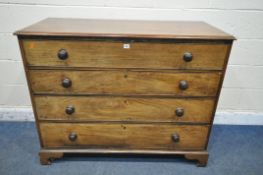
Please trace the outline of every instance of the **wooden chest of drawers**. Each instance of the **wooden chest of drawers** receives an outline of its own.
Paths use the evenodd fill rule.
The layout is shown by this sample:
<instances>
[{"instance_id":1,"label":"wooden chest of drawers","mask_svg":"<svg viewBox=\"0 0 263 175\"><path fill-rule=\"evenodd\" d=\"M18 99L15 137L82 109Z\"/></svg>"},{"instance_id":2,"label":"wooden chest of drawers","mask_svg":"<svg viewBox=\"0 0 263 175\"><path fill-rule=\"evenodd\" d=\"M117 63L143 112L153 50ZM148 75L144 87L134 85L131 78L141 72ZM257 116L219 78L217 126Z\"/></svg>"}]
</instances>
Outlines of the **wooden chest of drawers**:
<instances>
[{"instance_id":1,"label":"wooden chest of drawers","mask_svg":"<svg viewBox=\"0 0 263 175\"><path fill-rule=\"evenodd\" d=\"M25 69L41 145L40 158L42 164L50 164L53 159L60 158L66 153L159 154L184 155L186 159L197 160L199 166L205 166L208 158L207 145L230 51L234 37L223 32L205 23L199 22L174 22L130 21L89 20L79 19L47 19L17 32Z\"/></svg>"}]
</instances>

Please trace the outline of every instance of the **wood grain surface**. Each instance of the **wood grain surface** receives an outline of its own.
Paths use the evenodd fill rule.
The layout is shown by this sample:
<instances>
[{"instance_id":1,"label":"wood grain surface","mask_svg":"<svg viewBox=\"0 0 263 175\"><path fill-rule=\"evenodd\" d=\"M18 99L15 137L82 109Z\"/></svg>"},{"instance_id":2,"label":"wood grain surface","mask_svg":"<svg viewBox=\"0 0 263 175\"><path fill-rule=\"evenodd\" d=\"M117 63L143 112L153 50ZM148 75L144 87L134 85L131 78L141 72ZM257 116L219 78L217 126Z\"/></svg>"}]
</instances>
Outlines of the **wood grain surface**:
<instances>
[{"instance_id":1,"label":"wood grain surface","mask_svg":"<svg viewBox=\"0 0 263 175\"><path fill-rule=\"evenodd\" d=\"M142 68L165 69L190 69L213 70L222 70L229 44L198 43L165 43L147 42L103 41L67 40L62 41L60 40L23 40L27 62L29 66L73 67L87 67L110 68ZM57 55L60 49L66 49L68 53L68 58L65 60L60 60ZM184 61L183 56L187 51L193 54L193 60L189 62Z\"/></svg>"},{"instance_id":2,"label":"wood grain surface","mask_svg":"<svg viewBox=\"0 0 263 175\"><path fill-rule=\"evenodd\" d=\"M139 124L92 124L88 123L84 124L60 123L40 123L40 128L44 146L46 148L54 148L61 147L68 148L72 147L77 148L95 148L102 149L106 148L111 149L113 148L118 149L148 149L171 150L200 150L204 149L207 137L209 125L196 125L192 126L182 125L167 125L159 124L155 125ZM172 140L172 134L177 133L180 137L179 143ZM78 136L76 140L72 141L68 138L70 133L74 133Z\"/></svg>"},{"instance_id":3,"label":"wood grain surface","mask_svg":"<svg viewBox=\"0 0 263 175\"><path fill-rule=\"evenodd\" d=\"M32 88L34 93L63 94L111 94L142 95L164 95L187 96L215 96L217 92L220 78L221 72L191 73L178 73L164 72L122 71L68 71L58 70L54 71L48 70L30 70L29 75ZM68 88L64 88L61 84L66 77L72 81L72 86ZM189 89L183 90L179 89L179 83L183 80L187 81L189 85Z\"/></svg>"},{"instance_id":4,"label":"wood grain surface","mask_svg":"<svg viewBox=\"0 0 263 175\"><path fill-rule=\"evenodd\" d=\"M66 19L49 18L16 32L18 36L33 107L41 144L40 159L42 164L50 164L53 159L60 158L66 153L110 153L123 154L127 153L142 154L179 154L190 160L197 160L199 165L205 166L208 158L207 147L210 132L231 48L234 37L210 25L203 22L167 21L106 20ZM61 48L67 51L68 57L64 60L58 59L58 52ZM184 53L192 53L193 59L188 62L183 59ZM71 86L63 88L62 83L66 78L71 82ZM183 116L179 117L175 113L178 108L185 110ZM75 108L74 112L70 115L64 111L70 106ZM178 86L183 81L187 82L188 88L184 90Z\"/></svg>"},{"instance_id":5,"label":"wood grain surface","mask_svg":"<svg viewBox=\"0 0 263 175\"><path fill-rule=\"evenodd\" d=\"M39 120L48 120L57 121L64 120L68 122L81 121L95 121L99 122L104 121L114 121L137 122L196 122L209 123L211 119L214 105L214 99L182 99L160 98L147 98L125 97L105 97L101 96L97 97L85 97L59 96L35 96L34 99ZM69 106L74 106L75 112L71 114L66 114L65 109ZM184 115L180 117L177 116L175 112L177 108L182 108L184 111Z\"/></svg>"},{"instance_id":6,"label":"wood grain surface","mask_svg":"<svg viewBox=\"0 0 263 175\"><path fill-rule=\"evenodd\" d=\"M125 20L112 20L90 19L56 18L48 18L30 26L16 32L15 33L16 35L31 36L47 36L80 37L110 37L115 38L119 37L128 38L159 38L182 39L205 39L232 40L236 38L204 22L196 21L167 21Z\"/></svg>"}]
</instances>

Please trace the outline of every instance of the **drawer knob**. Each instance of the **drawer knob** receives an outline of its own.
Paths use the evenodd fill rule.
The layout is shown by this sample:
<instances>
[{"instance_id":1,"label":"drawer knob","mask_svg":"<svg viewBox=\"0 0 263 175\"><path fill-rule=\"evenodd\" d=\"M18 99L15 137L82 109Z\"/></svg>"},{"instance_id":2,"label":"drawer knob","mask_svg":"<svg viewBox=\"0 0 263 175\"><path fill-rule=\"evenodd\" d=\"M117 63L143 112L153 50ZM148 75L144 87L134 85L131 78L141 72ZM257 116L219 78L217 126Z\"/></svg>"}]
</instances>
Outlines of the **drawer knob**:
<instances>
[{"instance_id":1,"label":"drawer knob","mask_svg":"<svg viewBox=\"0 0 263 175\"><path fill-rule=\"evenodd\" d=\"M68 54L67 50L63 49L61 49L59 50L57 55L59 59L64 60L66 60L68 58Z\"/></svg>"},{"instance_id":2,"label":"drawer knob","mask_svg":"<svg viewBox=\"0 0 263 175\"><path fill-rule=\"evenodd\" d=\"M65 110L66 114L70 115L74 113L75 111L75 110L74 106L67 106Z\"/></svg>"},{"instance_id":3,"label":"drawer knob","mask_svg":"<svg viewBox=\"0 0 263 175\"><path fill-rule=\"evenodd\" d=\"M180 138L179 134L175 133L173 134L172 135L172 140L175 142L179 142Z\"/></svg>"},{"instance_id":4,"label":"drawer knob","mask_svg":"<svg viewBox=\"0 0 263 175\"><path fill-rule=\"evenodd\" d=\"M64 78L62 81L62 85L64 88L68 88L71 87L72 83L70 79L68 78Z\"/></svg>"},{"instance_id":5,"label":"drawer knob","mask_svg":"<svg viewBox=\"0 0 263 175\"><path fill-rule=\"evenodd\" d=\"M182 117L184 114L184 109L182 108L178 108L180 107L176 108L176 109L175 113L177 117Z\"/></svg>"},{"instance_id":6,"label":"drawer knob","mask_svg":"<svg viewBox=\"0 0 263 175\"><path fill-rule=\"evenodd\" d=\"M70 133L68 137L70 141L75 141L77 138L77 134L73 132L71 133Z\"/></svg>"},{"instance_id":7,"label":"drawer knob","mask_svg":"<svg viewBox=\"0 0 263 175\"><path fill-rule=\"evenodd\" d=\"M188 84L187 81L183 80L181 82L180 80L179 87L181 90L186 90L188 88Z\"/></svg>"},{"instance_id":8,"label":"drawer knob","mask_svg":"<svg viewBox=\"0 0 263 175\"><path fill-rule=\"evenodd\" d=\"M187 62L188 62L192 61L193 57L192 53L188 52L185 52L183 56L184 61Z\"/></svg>"}]
</instances>

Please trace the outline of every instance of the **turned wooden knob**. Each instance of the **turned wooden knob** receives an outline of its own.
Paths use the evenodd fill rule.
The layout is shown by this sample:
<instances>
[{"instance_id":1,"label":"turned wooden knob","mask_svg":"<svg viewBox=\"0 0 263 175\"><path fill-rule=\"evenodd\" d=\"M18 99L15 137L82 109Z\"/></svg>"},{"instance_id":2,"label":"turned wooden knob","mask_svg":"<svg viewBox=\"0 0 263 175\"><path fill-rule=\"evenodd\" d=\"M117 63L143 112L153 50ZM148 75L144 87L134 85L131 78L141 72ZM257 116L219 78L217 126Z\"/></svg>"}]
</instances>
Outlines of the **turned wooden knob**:
<instances>
[{"instance_id":1,"label":"turned wooden knob","mask_svg":"<svg viewBox=\"0 0 263 175\"><path fill-rule=\"evenodd\" d=\"M66 114L70 115L74 113L75 111L75 110L74 106L67 106L65 110Z\"/></svg>"},{"instance_id":2,"label":"turned wooden knob","mask_svg":"<svg viewBox=\"0 0 263 175\"><path fill-rule=\"evenodd\" d=\"M77 138L77 134L73 132L71 133L70 133L68 137L70 141L75 141Z\"/></svg>"},{"instance_id":3,"label":"turned wooden knob","mask_svg":"<svg viewBox=\"0 0 263 175\"><path fill-rule=\"evenodd\" d=\"M66 49L60 49L57 54L58 58L62 60L66 60L68 57L68 53Z\"/></svg>"},{"instance_id":4,"label":"turned wooden knob","mask_svg":"<svg viewBox=\"0 0 263 175\"><path fill-rule=\"evenodd\" d=\"M179 88L182 90L186 90L188 87L188 82L184 80L183 80L179 82Z\"/></svg>"},{"instance_id":5,"label":"turned wooden knob","mask_svg":"<svg viewBox=\"0 0 263 175\"><path fill-rule=\"evenodd\" d=\"M64 88L68 88L71 87L72 83L70 79L68 78L64 78L62 81L62 85Z\"/></svg>"},{"instance_id":6,"label":"turned wooden knob","mask_svg":"<svg viewBox=\"0 0 263 175\"><path fill-rule=\"evenodd\" d=\"M192 53L188 52L185 52L183 56L184 61L187 62L188 62L192 61L193 57Z\"/></svg>"},{"instance_id":7,"label":"turned wooden knob","mask_svg":"<svg viewBox=\"0 0 263 175\"><path fill-rule=\"evenodd\" d=\"M175 142L179 142L180 138L179 134L175 133L173 134L172 135L172 140Z\"/></svg>"},{"instance_id":8,"label":"turned wooden knob","mask_svg":"<svg viewBox=\"0 0 263 175\"><path fill-rule=\"evenodd\" d=\"M179 107L177 109L176 107L175 113L177 117L182 117L184 114L184 109Z\"/></svg>"}]
</instances>

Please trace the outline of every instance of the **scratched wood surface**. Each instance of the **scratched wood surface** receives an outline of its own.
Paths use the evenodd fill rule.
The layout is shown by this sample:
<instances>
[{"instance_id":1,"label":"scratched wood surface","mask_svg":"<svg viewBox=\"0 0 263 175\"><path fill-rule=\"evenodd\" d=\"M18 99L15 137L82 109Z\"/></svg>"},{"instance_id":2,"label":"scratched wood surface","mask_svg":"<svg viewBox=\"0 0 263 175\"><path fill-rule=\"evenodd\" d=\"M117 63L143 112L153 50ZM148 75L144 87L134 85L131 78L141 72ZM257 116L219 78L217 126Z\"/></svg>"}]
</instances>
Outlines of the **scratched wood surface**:
<instances>
[{"instance_id":1,"label":"scratched wood surface","mask_svg":"<svg viewBox=\"0 0 263 175\"><path fill-rule=\"evenodd\" d=\"M198 165L205 166L208 158L207 147L210 132L230 52L234 37L204 22L165 21L99 20L71 19L62 19L50 18L15 32L18 36L33 107L41 144L40 159L42 164L50 164L52 159L63 157L63 153L129 153L152 154L180 154L191 160L198 160ZM62 60L57 57L59 49L65 49L68 55L68 59ZM190 51L194 58L189 62L183 61L183 55ZM62 81L67 78L73 83L69 88L62 87ZM175 110L179 107L184 109L184 115L180 117L175 116ZM184 90L179 89L179 83L183 80L188 83L188 88ZM65 107L74 106L75 112L70 115L65 113ZM72 134L76 135L76 140L68 139ZM175 141L171 138L176 134L180 139Z\"/></svg>"},{"instance_id":2,"label":"scratched wood surface","mask_svg":"<svg viewBox=\"0 0 263 175\"><path fill-rule=\"evenodd\" d=\"M37 23L16 32L14 34L21 36L51 36L74 37L97 37L120 38L158 38L181 39L201 39L232 40L236 38L204 22L200 21L168 21L134 20L104 20L94 19L60 18L47 18Z\"/></svg>"},{"instance_id":3,"label":"scratched wood surface","mask_svg":"<svg viewBox=\"0 0 263 175\"><path fill-rule=\"evenodd\" d=\"M54 148L61 147L68 148L72 147L77 148L98 148L133 149L143 149L178 150L200 150L204 149L207 137L209 125L197 125L193 126L181 125L168 125L158 124L154 125L138 124L93 124L89 123L85 124L59 123L40 123L40 129L45 149L46 148ZM174 142L171 135L177 133L181 139L177 142ZM77 139L74 141L69 140L69 134L73 133L77 134Z\"/></svg>"},{"instance_id":4,"label":"scratched wood surface","mask_svg":"<svg viewBox=\"0 0 263 175\"><path fill-rule=\"evenodd\" d=\"M188 96L216 96L221 75L221 72L192 73L182 73L160 72L150 72L118 71L67 71L59 70L55 71L47 70L30 70L29 73L32 89L34 93L64 94L111 94L142 95L165 95ZM64 88L61 84L66 77L72 81L72 86L68 88ZM184 91L179 88L179 83L183 80L187 81L190 87Z\"/></svg>"},{"instance_id":5,"label":"scratched wood surface","mask_svg":"<svg viewBox=\"0 0 263 175\"><path fill-rule=\"evenodd\" d=\"M214 70L222 70L226 56L227 50L229 44L198 43L173 43L139 42L131 42L133 43L122 41L117 42L103 41L94 41L72 40L24 40L23 43L26 57L28 65L33 66L73 67L86 67L109 68L142 68L165 69L191 69ZM60 60L57 55L60 49L65 49L68 53L68 58L65 60ZM193 57L192 61L188 62L184 61L183 56L187 52L192 53Z\"/></svg>"},{"instance_id":6,"label":"scratched wood surface","mask_svg":"<svg viewBox=\"0 0 263 175\"><path fill-rule=\"evenodd\" d=\"M35 96L34 99L39 120L49 120L70 122L93 121L101 122L102 121L148 122L195 122L210 123L211 117L215 101L212 99L185 99L163 98L149 98L127 97L105 97L101 96L95 97L87 97L83 96L79 97L71 96ZM184 112L183 116L176 116L176 108L182 108ZM65 111L68 106L72 106L75 111L71 114L67 114Z\"/></svg>"}]
</instances>

